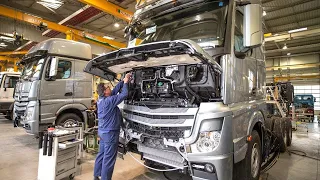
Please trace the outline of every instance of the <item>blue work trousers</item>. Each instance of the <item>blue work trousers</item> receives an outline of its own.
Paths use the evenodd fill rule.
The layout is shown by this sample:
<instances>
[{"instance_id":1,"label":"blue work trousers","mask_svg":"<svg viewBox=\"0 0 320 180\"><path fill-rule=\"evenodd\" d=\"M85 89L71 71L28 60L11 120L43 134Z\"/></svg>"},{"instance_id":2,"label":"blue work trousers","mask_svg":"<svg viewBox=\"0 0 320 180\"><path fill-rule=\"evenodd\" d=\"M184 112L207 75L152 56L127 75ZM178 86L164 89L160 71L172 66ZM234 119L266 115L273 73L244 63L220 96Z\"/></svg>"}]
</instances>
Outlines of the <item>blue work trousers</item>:
<instances>
[{"instance_id":1,"label":"blue work trousers","mask_svg":"<svg viewBox=\"0 0 320 180\"><path fill-rule=\"evenodd\" d=\"M118 144L119 140L119 131L108 131L106 132L99 132L98 134L100 138L99 151L98 155L97 153L94 169L94 176L98 177L101 176L101 180L111 180L117 155Z\"/></svg>"}]
</instances>

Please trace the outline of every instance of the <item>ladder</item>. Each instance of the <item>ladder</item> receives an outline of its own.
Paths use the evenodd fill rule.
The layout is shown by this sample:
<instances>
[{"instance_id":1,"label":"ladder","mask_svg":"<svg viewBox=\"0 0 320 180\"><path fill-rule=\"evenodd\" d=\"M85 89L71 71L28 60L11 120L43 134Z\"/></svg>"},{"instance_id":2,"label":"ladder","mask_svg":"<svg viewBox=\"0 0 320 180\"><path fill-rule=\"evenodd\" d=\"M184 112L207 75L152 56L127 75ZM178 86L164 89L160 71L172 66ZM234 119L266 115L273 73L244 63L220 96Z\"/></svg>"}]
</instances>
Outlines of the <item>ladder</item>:
<instances>
[{"instance_id":1,"label":"ladder","mask_svg":"<svg viewBox=\"0 0 320 180\"><path fill-rule=\"evenodd\" d=\"M286 117L286 115L288 111L286 104L281 95L277 86L266 86L266 94L267 96L266 103L271 104L275 104L278 110L278 111L282 117Z\"/></svg>"}]
</instances>

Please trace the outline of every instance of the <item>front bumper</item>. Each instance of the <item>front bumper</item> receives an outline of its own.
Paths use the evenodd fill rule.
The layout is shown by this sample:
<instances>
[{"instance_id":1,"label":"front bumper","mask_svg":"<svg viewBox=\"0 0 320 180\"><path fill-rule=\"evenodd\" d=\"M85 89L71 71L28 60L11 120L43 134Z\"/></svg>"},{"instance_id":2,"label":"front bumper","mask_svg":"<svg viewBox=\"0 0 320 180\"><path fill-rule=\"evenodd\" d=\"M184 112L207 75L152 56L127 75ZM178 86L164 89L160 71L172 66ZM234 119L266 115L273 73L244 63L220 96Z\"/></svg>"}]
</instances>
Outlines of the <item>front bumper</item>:
<instances>
[{"instance_id":1,"label":"front bumper","mask_svg":"<svg viewBox=\"0 0 320 180\"><path fill-rule=\"evenodd\" d=\"M189 164L191 164L191 168L189 165L189 167L192 172L192 176L193 180L230 180L232 179L233 167L233 153L228 154L224 155L206 156L194 156L191 154L193 153L189 154L188 155ZM202 169L198 168L196 168L192 165L197 165L199 164L203 165L206 164L210 164L214 166L215 171L212 173L207 172Z\"/></svg>"},{"instance_id":2,"label":"front bumper","mask_svg":"<svg viewBox=\"0 0 320 180\"><path fill-rule=\"evenodd\" d=\"M35 101L31 101L23 103L16 102L14 108L14 119L18 121L26 131L28 133L37 135L39 131L39 104ZM30 113L28 116L28 112ZM23 104L23 106L20 105Z\"/></svg>"}]
</instances>

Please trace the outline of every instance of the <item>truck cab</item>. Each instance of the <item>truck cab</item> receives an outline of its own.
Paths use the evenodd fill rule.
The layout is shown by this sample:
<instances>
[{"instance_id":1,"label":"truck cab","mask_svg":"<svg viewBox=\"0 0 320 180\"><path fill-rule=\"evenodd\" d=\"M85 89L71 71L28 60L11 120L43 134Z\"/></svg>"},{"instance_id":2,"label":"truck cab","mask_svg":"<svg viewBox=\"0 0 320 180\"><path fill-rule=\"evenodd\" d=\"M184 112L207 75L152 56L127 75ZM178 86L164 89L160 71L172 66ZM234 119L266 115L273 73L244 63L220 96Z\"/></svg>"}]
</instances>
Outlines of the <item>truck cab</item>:
<instances>
[{"instance_id":1,"label":"truck cab","mask_svg":"<svg viewBox=\"0 0 320 180\"><path fill-rule=\"evenodd\" d=\"M14 93L14 89L19 78L20 74L19 72L0 72L0 113L2 113L6 115L6 118L11 119L13 118L13 111L14 97L13 99Z\"/></svg>"},{"instance_id":2,"label":"truck cab","mask_svg":"<svg viewBox=\"0 0 320 180\"><path fill-rule=\"evenodd\" d=\"M120 73L132 73L132 79L129 84L129 94L123 106L123 116L125 123L120 141L124 144L120 149L122 153L131 152L140 154L148 166L161 165L171 169L176 169L191 175L194 180L220 180L243 179L258 180L262 169L270 164L269 154L274 151L272 143L273 137L265 127L267 109L263 87L265 86L265 63L263 51L262 9L260 4L252 4L248 1L226 0L222 1L190 0L161 0L157 1L138 1L137 9L130 24L126 29L127 36L129 40L128 48L122 49L94 58L89 62L84 71L108 80Z\"/></svg>"},{"instance_id":3,"label":"truck cab","mask_svg":"<svg viewBox=\"0 0 320 180\"><path fill-rule=\"evenodd\" d=\"M87 123L87 115L86 110L91 106L92 94L92 76L82 71L88 60L92 58L91 46L87 44L63 39L53 38L38 44L29 51L23 58L20 63L24 66L22 73L15 89L14 118L21 123L28 133L35 134L47 128L48 125L53 125L71 126L80 122Z\"/></svg>"}]
</instances>

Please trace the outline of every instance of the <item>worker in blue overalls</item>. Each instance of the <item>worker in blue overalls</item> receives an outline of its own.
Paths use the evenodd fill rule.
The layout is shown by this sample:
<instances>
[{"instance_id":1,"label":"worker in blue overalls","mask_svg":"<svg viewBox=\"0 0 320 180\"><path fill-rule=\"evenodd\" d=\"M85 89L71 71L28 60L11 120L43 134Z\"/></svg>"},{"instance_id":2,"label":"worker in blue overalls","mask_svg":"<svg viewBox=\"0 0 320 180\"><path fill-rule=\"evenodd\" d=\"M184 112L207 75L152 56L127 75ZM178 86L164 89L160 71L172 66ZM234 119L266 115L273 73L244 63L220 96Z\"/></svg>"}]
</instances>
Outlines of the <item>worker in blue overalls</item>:
<instances>
[{"instance_id":1,"label":"worker in blue overalls","mask_svg":"<svg viewBox=\"0 0 320 180\"><path fill-rule=\"evenodd\" d=\"M98 116L99 121L98 126L98 134L100 138L100 143L99 152L97 155L94 168L94 180L99 180L99 176L101 176L101 180L111 180L116 160L120 129L120 126L122 122L122 116L120 111L117 106L128 96L128 86L127 84L131 78L131 74L126 74L125 78L120 82L118 83L116 87L112 90L104 84L100 83L97 88L98 92L99 98L97 102Z\"/></svg>"}]
</instances>

